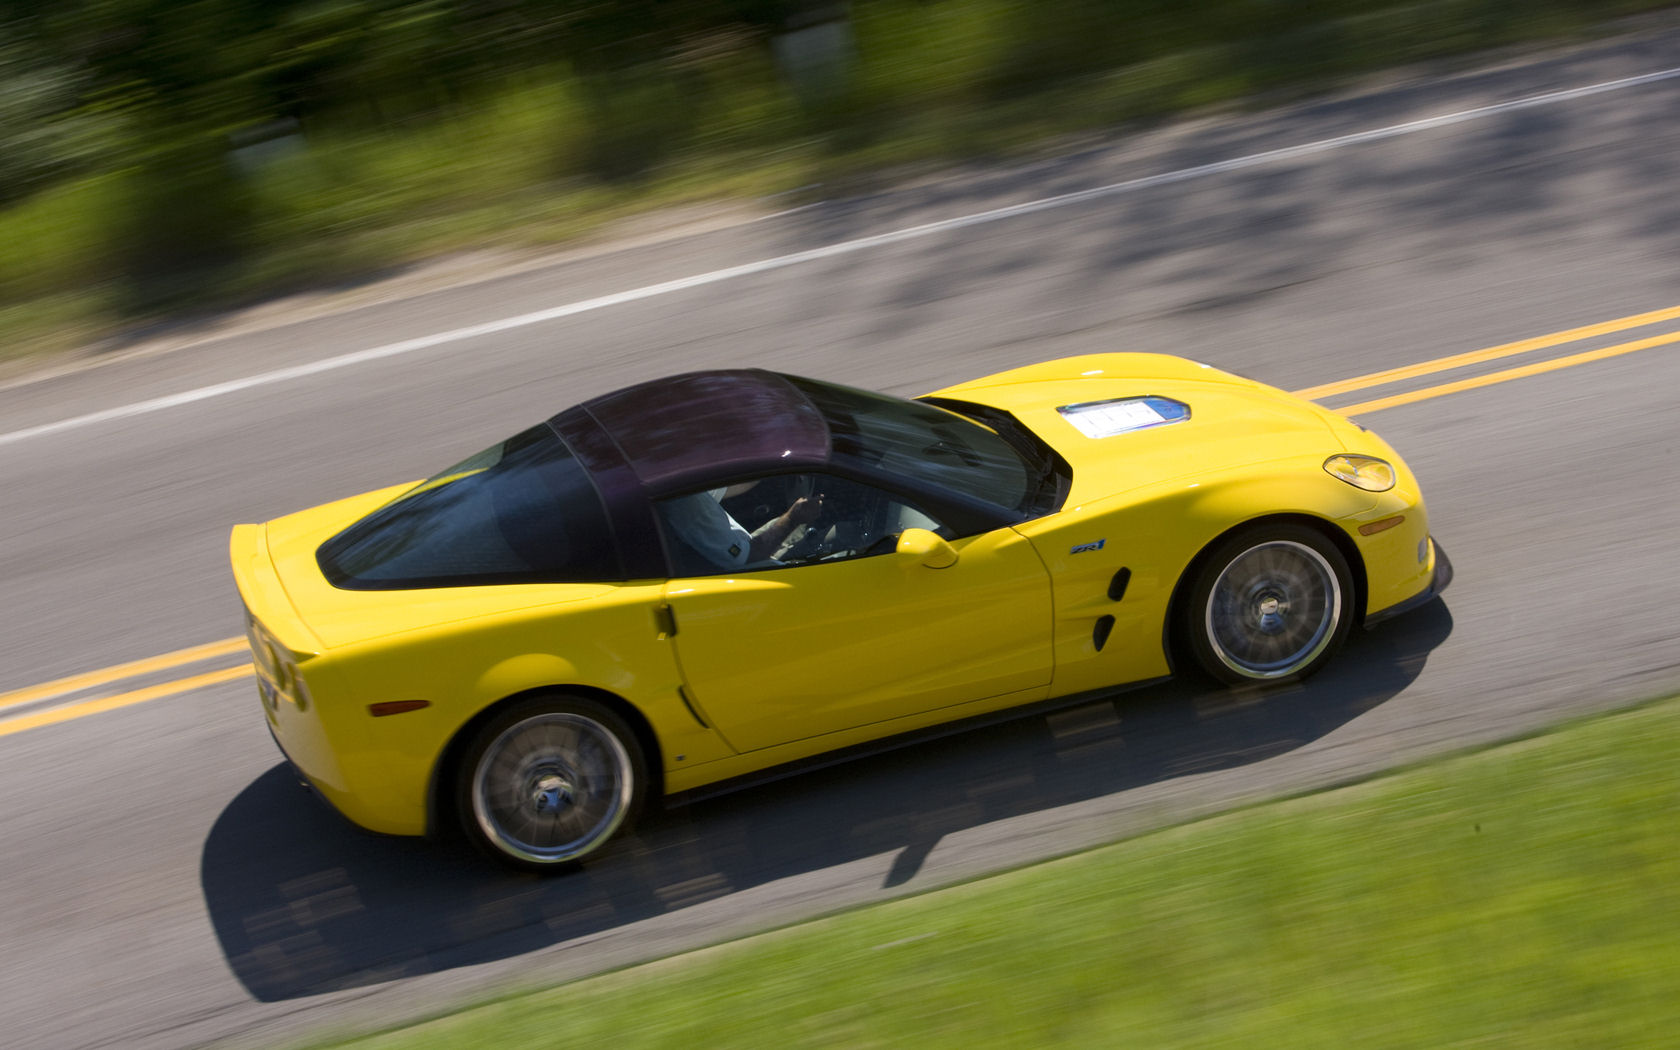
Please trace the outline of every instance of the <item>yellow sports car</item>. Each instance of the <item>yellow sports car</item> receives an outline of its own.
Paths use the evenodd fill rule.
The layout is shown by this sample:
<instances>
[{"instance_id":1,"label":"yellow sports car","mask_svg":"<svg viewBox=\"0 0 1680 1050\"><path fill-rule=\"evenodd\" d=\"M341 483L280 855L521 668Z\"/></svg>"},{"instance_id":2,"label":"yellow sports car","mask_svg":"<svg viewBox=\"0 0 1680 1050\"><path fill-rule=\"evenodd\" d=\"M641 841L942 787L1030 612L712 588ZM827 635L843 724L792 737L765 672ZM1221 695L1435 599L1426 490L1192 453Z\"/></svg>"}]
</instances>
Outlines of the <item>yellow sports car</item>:
<instances>
[{"instance_id":1,"label":"yellow sports car","mask_svg":"<svg viewBox=\"0 0 1680 1050\"><path fill-rule=\"evenodd\" d=\"M591 855L627 826L648 799L697 789L1006 709L1112 691L1190 666L1237 685L1298 679L1321 667L1357 622L1368 625L1432 599L1451 579L1450 563L1432 541L1416 480L1389 446L1362 426L1278 390L1176 357L1113 353L1053 361L971 381L913 401L756 369L696 372L636 385L577 405L434 477L232 530L231 552L269 730L300 774L353 822L382 833L419 834L456 825L489 854L517 866L549 870Z\"/></svg>"}]
</instances>

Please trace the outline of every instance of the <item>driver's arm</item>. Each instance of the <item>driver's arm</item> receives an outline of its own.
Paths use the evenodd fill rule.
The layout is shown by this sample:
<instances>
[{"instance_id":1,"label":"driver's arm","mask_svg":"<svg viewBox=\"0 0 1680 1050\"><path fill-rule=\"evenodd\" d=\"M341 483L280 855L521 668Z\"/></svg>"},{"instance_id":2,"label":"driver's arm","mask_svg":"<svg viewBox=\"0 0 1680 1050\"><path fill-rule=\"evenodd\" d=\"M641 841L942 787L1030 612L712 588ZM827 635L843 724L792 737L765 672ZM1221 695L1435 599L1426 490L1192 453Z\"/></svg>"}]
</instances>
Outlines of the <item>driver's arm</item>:
<instances>
[{"instance_id":1,"label":"driver's arm","mask_svg":"<svg viewBox=\"0 0 1680 1050\"><path fill-rule=\"evenodd\" d=\"M752 536L750 552L751 559L756 561L770 558L796 526L814 521L822 512L822 494L818 493L811 496L798 498L784 513L761 526Z\"/></svg>"}]
</instances>

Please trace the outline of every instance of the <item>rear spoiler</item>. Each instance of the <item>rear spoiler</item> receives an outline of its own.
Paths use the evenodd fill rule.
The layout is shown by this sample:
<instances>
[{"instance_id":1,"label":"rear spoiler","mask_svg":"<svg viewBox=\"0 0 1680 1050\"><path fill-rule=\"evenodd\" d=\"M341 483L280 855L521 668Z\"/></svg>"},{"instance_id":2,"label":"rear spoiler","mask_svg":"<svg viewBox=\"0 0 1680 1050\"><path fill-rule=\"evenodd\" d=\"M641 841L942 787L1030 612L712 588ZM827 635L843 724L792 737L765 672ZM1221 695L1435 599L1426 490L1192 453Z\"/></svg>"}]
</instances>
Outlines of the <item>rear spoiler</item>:
<instances>
[{"instance_id":1,"label":"rear spoiler","mask_svg":"<svg viewBox=\"0 0 1680 1050\"><path fill-rule=\"evenodd\" d=\"M238 524L232 529L229 551L233 574L248 616L258 621L269 636L289 650L298 661L321 652L325 647L304 622L287 594L268 551L266 526L258 524Z\"/></svg>"}]
</instances>

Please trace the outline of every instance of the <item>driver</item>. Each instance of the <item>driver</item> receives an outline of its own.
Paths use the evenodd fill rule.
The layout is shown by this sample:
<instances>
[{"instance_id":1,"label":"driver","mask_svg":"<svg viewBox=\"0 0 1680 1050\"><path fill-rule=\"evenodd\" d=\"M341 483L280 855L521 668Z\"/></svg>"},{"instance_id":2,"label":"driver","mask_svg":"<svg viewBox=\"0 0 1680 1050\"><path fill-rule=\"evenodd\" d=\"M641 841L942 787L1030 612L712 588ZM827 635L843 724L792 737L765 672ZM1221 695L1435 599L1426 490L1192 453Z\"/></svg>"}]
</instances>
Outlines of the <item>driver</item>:
<instances>
[{"instance_id":1,"label":"driver","mask_svg":"<svg viewBox=\"0 0 1680 1050\"><path fill-rule=\"evenodd\" d=\"M773 561L772 556L795 527L815 521L822 512L822 493L799 497L783 512L750 533L722 507L721 501L748 491L759 482L753 480L665 501L661 505L663 518L683 542L701 555L711 567L723 569L742 568L753 562Z\"/></svg>"}]
</instances>

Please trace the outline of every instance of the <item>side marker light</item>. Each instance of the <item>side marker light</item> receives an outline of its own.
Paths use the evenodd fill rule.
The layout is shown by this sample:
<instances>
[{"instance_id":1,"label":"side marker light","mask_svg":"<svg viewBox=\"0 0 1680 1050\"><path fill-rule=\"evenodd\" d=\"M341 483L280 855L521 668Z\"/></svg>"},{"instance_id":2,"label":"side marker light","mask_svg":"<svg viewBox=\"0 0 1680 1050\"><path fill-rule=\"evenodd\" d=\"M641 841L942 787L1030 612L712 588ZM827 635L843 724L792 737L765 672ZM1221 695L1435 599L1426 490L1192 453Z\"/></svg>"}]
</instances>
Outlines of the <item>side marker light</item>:
<instances>
[{"instance_id":1,"label":"side marker light","mask_svg":"<svg viewBox=\"0 0 1680 1050\"><path fill-rule=\"evenodd\" d=\"M1377 534L1397 526L1405 520L1403 515L1398 515L1359 526L1358 530L1362 535L1369 536Z\"/></svg>"},{"instance_id":2,"label":"side marker light","mask_svg":"<svg viewBox=\"0 0 1680 1050\"><path fill-rule=\"evenodd\" d=\"M382 717L404 713L425 708L430 706L430 701L418 699L410 700L380 702L369 705L369 713L375 717Z\"/></svg>"}]
</instances>

